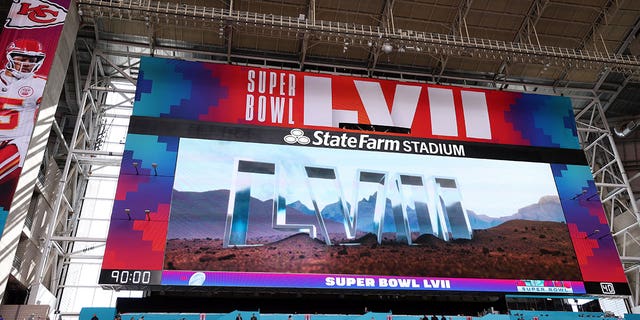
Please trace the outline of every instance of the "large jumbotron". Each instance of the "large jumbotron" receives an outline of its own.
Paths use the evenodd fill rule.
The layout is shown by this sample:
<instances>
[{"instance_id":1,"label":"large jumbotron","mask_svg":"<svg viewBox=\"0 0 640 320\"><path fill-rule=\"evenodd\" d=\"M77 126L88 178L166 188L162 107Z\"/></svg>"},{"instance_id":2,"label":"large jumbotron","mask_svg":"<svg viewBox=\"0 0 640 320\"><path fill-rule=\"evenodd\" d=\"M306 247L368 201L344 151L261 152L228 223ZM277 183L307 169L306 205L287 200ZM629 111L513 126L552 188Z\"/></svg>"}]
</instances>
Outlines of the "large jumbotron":
<instances>
[{"instance_id":1,"label":"large jumbotron","mask_svg":"<svg viewBox=\"0 0 640 320\"><path fill-rule=\"evenodd\" d=\"M534 0L512 1L450 0L14 0L1 3L0 69L0 320L119 320L123 318L157 320L283 320L351 320L412 320L426 315L448 319L525 320L636 317L640 303L640 211L638 207L640 96L640 8L634 0Z\"/></svg>"},{"instance_id":2,"label":"large jumbotron","mask_svg":"<svg viewBox=\"0 0 640 320\"><path fill-rule=\"evenodd\" d=\"M143 57L101 272L101 283L127 285L200 286L389 290L603 293L630 293L612 238L590 233L608 228L591 174L579 145L571 105L568 98L377 80ZM340 123L357 123L407 128L404 134L339 129Z\"/></svg>"}]
</instances>

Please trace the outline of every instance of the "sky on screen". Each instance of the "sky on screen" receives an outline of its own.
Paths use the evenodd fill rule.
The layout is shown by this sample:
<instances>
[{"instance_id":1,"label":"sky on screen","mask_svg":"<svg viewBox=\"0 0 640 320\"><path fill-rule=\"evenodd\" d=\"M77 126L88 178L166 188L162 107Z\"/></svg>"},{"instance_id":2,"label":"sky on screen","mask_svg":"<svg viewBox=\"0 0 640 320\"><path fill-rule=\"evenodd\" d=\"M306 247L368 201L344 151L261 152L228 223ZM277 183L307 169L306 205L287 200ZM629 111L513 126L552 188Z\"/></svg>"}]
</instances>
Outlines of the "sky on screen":
<instances>
[{"instance_id":1,"label":"sky on screen","mask_svg":"<svg viewBox=\"0 0 640 320\"><path fill-rule=\"evenodd\" d=\"M422 174L425 178L435 176L454 178L457 180L465 207L478 213L496 217L512 215L520 208L536 203L542 196L551 195L557 196L557 192L549 164L541 163L420 155L385 152L335 149L210 140L190 139L182 138L180 142L174 189L181 191L201 192L224 189L229 190L233 180L236 159L250 160L275 163L277 171L283 180L279 192L286 197L288 203L299 201L312 208L303 165L311 165L336 168L341 189L347 201L351 202L353 198L352 192L357 170L364 169L392 174ZM251 174L252 196L263 200L272 199L274 192L274 177ZM329 197L336 195L335 189L327 188L322 191L326 194L318 194L317 187L314 191L316 197Z\"/></svg>"}]
</instances>

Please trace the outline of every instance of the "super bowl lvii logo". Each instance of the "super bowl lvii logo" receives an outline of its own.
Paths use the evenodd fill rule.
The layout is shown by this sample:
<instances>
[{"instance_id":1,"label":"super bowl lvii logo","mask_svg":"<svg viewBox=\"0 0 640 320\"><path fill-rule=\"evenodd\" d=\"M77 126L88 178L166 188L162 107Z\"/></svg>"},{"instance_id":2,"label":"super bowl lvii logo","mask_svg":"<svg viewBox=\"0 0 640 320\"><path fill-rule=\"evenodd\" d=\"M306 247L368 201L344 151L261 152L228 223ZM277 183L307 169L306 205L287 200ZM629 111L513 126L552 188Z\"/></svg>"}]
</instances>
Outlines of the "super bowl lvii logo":
<instances>
[{"instance_id":1,"label":"super bowl lvii logo","mask_svg":"<svg viewBox=\"0 0 640 320\"><path fill-rule=\"evenodd\" d=\"M223 242L224 247L247 245L249 216L266 213L253 211L251 204L251 188L265 188L271 180L274 196L271 214L272 228L276 230L307 233L313 238L317 238L319 232L327 245L333 245L325 220L336 217L329 217L324 208L337 205L341 222L347 239L355 239L356 231L362 231L376 235L378 243L382 243L385 219L392 219L397 241L412 245L412 235L432 234L446 241L453 239L472 239L472 231L466 211L463 207L456 178L438 176L427 178L420 174L378 172L364 169L357 170L354 192L351 205L347 204L336 168L305 165L306 180L303 185L308 186L318 224L294 224L286 223L287 199L277 192L281 179L276 163L241 159L235 159L235 177L231 186ZM374 221L369 230L357 230L357 221L363 218ZM375 198L373 208L361 209L357 201L364 198ZM290 139L303 137L301 131ZM251 179L259 175L264 179ZM325 195L327 190L331 190L330 196ZM409 219L411 214L417 219ZM389 209L388 202L392 203Z\"/></svg>"}]
</instances>

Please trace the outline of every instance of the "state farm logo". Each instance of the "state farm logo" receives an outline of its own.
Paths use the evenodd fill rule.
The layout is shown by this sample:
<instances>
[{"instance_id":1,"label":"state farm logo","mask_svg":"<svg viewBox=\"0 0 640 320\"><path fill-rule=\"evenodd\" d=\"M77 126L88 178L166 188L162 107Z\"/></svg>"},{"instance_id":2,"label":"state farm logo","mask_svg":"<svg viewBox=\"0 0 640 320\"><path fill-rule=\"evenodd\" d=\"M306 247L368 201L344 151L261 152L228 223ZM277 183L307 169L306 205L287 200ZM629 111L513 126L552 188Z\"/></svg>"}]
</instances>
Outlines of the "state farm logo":
<instances>
[{"instance_id":1,"label":"state farm logo","mask_svg":"<svg viewBox=\"0 0 640 320\"><path fill-rule=\"evenodd\" d=\"M298 144L305 145L310 143L310 138L304 135L304 134L303 130L299 129L292 129L289 135L284 136L284 141L289 144L300 143Z\"/></svg>"},{"instance_id":2,"label":"state farm logo","mask_svg":"<svg viewBox=\"0 0 640 320\"><path fill-rule=\"evenodd\" d=\"M5 24L5 28L18 29L25 29L44 28L63 24L66 18L67 10L62 6L47 0L14 0Z\"/></svg>"},{"instance_id":3,"label":"state farm logo","mask_svg":"<svg viewBox=\"0 0 640 320\"><path fill-rule=\"evenodd\" d=\"M34 90L32 87L28 86L23 86L18 89L18 95L21 97L29 97L33 95L34 91Z\"/></svg>"}]
</instances>

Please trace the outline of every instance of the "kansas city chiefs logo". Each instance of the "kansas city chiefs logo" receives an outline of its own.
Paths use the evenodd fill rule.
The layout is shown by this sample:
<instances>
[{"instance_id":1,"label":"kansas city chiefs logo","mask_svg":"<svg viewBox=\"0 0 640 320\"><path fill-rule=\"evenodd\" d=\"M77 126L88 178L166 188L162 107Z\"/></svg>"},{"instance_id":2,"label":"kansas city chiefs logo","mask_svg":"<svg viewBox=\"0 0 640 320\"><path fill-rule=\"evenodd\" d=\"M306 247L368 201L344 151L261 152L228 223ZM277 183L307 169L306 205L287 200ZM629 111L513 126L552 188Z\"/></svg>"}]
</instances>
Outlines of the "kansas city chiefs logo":
<instances>
[{"instance_id":1,"label":"kansas city chiefs logo","mask_svg":"<svg viewBox=\"0 0 640 320\"><path fill-rule=\"evenodd\" d=\"M28 86L24 86L18 89L18 95L21 97L29 97L33 95L34 91L34 90L32 87Z\"/></svg>"},{"instance_id":2,"label":"kansas city chiefs logo","mask_svg":"<svg viewBox=\"0 0 640 320\"><path fill-rule=\"evenodd\" d=\"M25 29L44 28L63 24L66 17L67 11L65 7L47 0L14 0L5 24L5 28L14 29Z\"/></svg>"}]
</instances>

